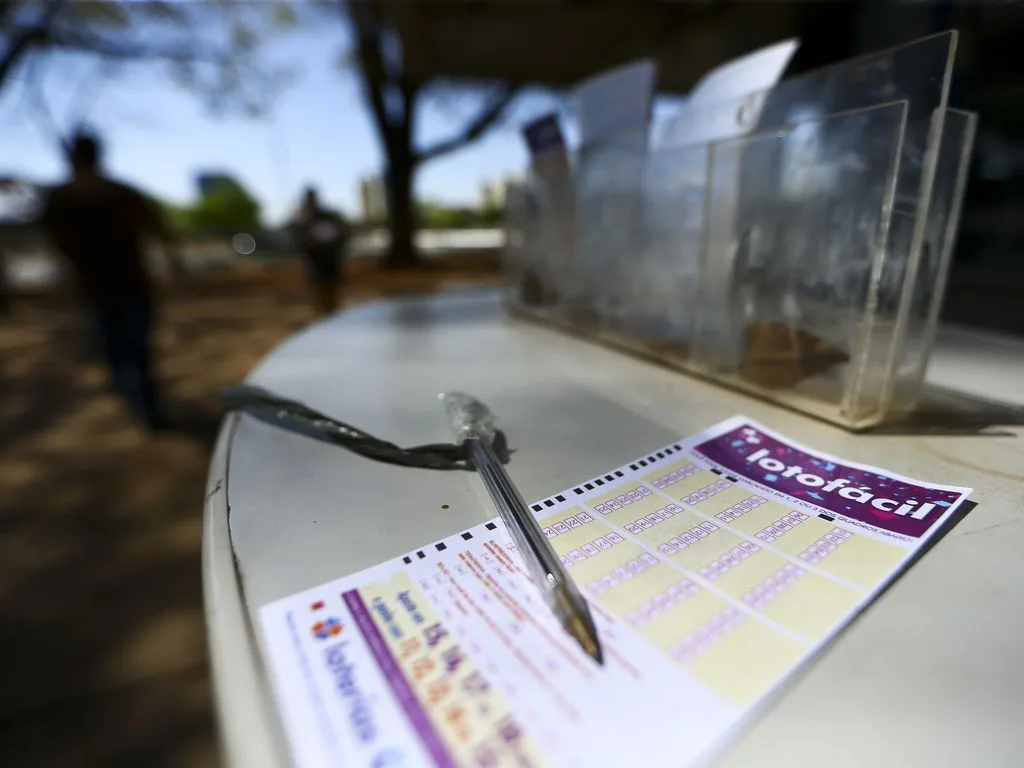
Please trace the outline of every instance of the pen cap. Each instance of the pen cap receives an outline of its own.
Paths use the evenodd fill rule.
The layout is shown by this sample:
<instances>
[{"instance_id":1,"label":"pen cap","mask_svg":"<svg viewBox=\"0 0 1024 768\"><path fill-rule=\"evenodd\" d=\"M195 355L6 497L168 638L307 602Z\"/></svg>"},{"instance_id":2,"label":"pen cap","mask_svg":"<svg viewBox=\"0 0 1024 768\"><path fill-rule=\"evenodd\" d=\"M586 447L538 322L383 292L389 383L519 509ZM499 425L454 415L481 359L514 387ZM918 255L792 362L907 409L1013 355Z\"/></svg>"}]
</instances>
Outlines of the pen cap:
<instances>
[{"instance_id":1,"label":"pen cap","mask_svg":"<svg viewBox=\"0 0 1024 768\"><path fill-rule=\"evenodd\" d=\"M466 393L456 391L441 393L440 397L458 440L479 439L491 443L496 435L495 417L486 405Z\"/></svg>"}]
</instances>

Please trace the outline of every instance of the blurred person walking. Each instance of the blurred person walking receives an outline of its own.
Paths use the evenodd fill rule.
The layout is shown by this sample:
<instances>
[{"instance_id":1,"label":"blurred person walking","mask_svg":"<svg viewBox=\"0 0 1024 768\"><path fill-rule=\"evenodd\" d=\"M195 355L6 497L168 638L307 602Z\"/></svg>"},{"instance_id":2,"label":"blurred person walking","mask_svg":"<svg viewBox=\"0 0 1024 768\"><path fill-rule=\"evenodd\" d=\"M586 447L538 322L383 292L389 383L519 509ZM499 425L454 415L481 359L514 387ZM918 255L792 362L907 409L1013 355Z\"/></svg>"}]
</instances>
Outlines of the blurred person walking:
<instances>
[{"instance_id":1,"label":"blurred person walking","mask_svg":"<svg viewBox=\"0 0 1024 768\"><path fill-rule=\"evenodd\" d=\"M101 169L102 144L96 137L80 132L74 137L67 151L71 174L69 180L51 191L42 210L41 224L58 251L71 266L79 288L91 312L114 389L125 399L137 417L154 432L170 426L161 408L153 373L151 335L155 320L154 291L146 263L145 247L151 238L161 242L173 273L180 276L184 269L172 235L156 205L136 189L105 176Z\"/></svg>"},{"instance_id":2,"label":"blurred person walking","mask_svg":"<svg viewBox=\"0 0 1024 768\"><path fill-rule=\"evenodd\" d=\"M301 207L294 225L297 245L305 260L313 298L314 310L318 317L328 316L337 309L343 284L343 266L349 239L349 228L340 214L321 205L316 190L310 187L306 189Z\"/></svg>"}]
</instances>

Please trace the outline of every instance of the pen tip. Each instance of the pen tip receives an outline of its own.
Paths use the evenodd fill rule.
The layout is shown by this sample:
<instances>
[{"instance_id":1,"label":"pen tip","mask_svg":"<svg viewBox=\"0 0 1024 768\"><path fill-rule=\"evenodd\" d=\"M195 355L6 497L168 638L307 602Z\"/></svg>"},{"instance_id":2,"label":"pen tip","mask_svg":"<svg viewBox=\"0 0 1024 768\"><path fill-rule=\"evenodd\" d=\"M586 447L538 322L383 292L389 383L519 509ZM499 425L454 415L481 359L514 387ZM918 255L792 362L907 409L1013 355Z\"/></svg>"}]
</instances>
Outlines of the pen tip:
<instances>
[{"instance_id":1,"label":"pen tip","mask_svg":"<svg viewBox=\"0 0 1024 768\"><path fill-rule=\"evenodd\" d=\"M603 651L597 636L597 632L588 614L585 621L583 616L576 616L569 624L567 628L571 634L587 655L600 665L604 665Z\"/></svg>"}]
</instances>

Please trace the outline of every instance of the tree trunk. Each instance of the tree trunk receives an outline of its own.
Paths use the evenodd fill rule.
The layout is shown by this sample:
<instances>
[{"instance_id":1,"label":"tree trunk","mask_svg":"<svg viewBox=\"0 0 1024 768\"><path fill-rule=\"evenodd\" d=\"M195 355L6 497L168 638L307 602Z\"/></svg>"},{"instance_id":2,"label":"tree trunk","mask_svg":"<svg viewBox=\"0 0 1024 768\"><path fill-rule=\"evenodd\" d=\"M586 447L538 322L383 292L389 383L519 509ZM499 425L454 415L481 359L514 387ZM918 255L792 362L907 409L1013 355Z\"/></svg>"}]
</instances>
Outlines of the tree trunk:
<instances>
[{"instance_id":1,"label":"tree trunk","mask_svg":"<svg viewBox=\"0 0 1024 768\"><path fill-rule=\"evenodd\" d=\"M413 157L409 145L396 142L388 151L388 205L390 236L390 243L384 266L390 269L421 267L422 261L415 242L415 236L418 226L414 198L414 179L417 165Z\"/></svg>"}]
</instances>

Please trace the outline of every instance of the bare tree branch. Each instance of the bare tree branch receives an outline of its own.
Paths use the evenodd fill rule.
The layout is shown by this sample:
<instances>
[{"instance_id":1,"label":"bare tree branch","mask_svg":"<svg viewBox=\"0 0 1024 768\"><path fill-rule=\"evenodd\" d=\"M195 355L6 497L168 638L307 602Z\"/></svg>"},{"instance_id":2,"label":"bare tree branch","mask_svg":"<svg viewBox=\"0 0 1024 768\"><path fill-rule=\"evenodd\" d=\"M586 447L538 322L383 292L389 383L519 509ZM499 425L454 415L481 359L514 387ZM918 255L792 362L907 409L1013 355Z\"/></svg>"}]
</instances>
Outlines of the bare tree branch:
<instances>
[{"instance_id":1,"label":"bare tree branch","mask_svg":"<svg viewBox=\"0 0 1024 768\"><path fill-rule=\"evenodd\" d=\"M30 73L25 83L23 97L42 133L49 134L54 143L64 151L68 151L68 136L75 128L83 125L112 73L113 62L106 60L100 62L98 71L93 74L87 74L75 92L73 100L64 112L63 120L56 118L44 91L43 85L46 80L44 69L49 61L43 58L34 58L29 62Z\"/></svg>"},{"instance_id":2,"label":"bare tree branch","mask_svg":"<svg viewBox=\"0 0 1024 768\"><path fill-rule=\"evenodd\" d=\"M150 43L142 43L131 45L116 42L103 36L85 33L80 29L74 30L50 30L42 36L41 44L70 52L86 53L116 61L156 61L198 63L223 63L229 61L230 55L218 50L207 50L188 45L157 46Z\"/></svg>"},{"instance_id":3,"label":"bare tree branch","mask_svg":"<svg viewBox=\"0 0 1024 768\"><path fill-rule=\"evenodd\" d=\"M503 87L497 95L488 100L476 117L468 123L464 129L456 135L450 138L439 142L430 147L416 153L416 160L420 163L428 162L461 148L477 139L493 125L502 118L506 110L519 93L519 86Z\"/></svg>"},{"instance_id":4,"label":"bare tree branch","mask_svg":"<svg viewBox=\"0 0 1024 768\"><path fill-rule=\"evenodd\" d=\"M95 73L84 75L82 80L76 91L76 97L67 110L68 122L73 125L80 125L86 122L99 99L104 88L109 84L119 63L108 59L104 59L99 62Z\"/></svg>"},{"instance_id":5,"label":"bare tree branch","mask_svg":"<svg viewBox=\"0 0 1024 768\"><path fill-rule=\"evenodd\" d=\"M34 47L44 44L47 33L52 27L69 0L47 0L47 3L38 21L14 32L10 43L7 48L0 56L0 88L8 77L22 60ZM5 7L7 13L13 15L13 5Z\"/></svg>"},{"instance_id":6,"label":"bare tree branch","mask_svg":"<svg viewBox=\"0 0 1024 768\"><path fill-rule=\"evenodd\" d=\"M58 146L65 148L64 139L42 90L42 83L44 78L42 71L46 63L43 59L34 59L29 65L33 71L26 83L25 96L41 132L48 133Z\"/></svg>"},{"instance_id":7,"label":"bare tree branch","mask_svg":"<svg viewBox=\"0 0 1024 768\"><path fill-rule=\"evenodd\" d=\"M34 65L38 60L60 59L63 72L87 73L94 61L100 65L91 81L85 75L80 87L72 89L74 103L60 114L63 129L68 119L83 118L95 104L99 92L120 64L150 64L167 72L172 82L201 96L211 110L220 111L240 107L250 116L259 116L273 97L288 81L284 66L262 55L261 45L269 32L289 30L296 25L294 6L278 2L245 3L240 0L211 0L206 3L184 3L177 0L97 0L77 2L70 0L0 0L0 90L17 78L28 115L42 127L57 124L40 91L19 75L24 71L38 81L40 68Z\"/></svg>"}]
</instances>

